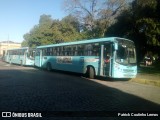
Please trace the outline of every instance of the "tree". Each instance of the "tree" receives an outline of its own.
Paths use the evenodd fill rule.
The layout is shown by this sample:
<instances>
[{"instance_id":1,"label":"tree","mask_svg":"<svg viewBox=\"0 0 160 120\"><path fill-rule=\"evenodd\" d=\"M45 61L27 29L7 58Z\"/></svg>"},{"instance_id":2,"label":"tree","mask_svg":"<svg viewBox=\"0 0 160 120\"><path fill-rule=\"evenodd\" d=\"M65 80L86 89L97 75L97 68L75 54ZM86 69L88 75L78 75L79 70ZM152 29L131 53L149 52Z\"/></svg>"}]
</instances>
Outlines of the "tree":
<instances>
[{"instance_id":1,"label":"tree","mask_svg":"<svg viewBox=\"0 0 160 120\"><path fill-rule=\"evenodd\" d=\"M52 24L52 20L50 15L41 15L40 17L39 24L34 26L30 31L30 32L25 34L24 37L24 42L23 40L22 45L28 45L30 47L34 47L39 45L48 44L49 44L53 42L52 40L53 34L51 29L50 29Z\"/></svg>"},{"instance_id":2,"label":"tree","mask_svg":"<svg viewBox=\"0 0 160 120\"><path fill-rule=\"evenodd\" d=\"M153 47L150 46L155 46L160 45L160 26L159 22L160 20L158 16L159 12L158 11L158 0L152 0L148 1L142 0L136 0L131 4L130 8L127 9L121 12L121 14L116 18L117 20L117 22L111 26L110 27L106 33L106 35L124 37L130 38L130 39L134 40L135 44L136 44L138 57L138 61L142 61L141 60L146 52L151 50L151 48L153 52Z\"/></svg>"},{"instance_id":3,"label":"tree","mask_svg":"<svg viewBox=\"0 0 160 120\"><path fill-rule=\"evenodd\" d=\"M73 16L70 14L69 15L65 17L60 21L62 22L70 24L72 26L73 26L74 29L78 32L80 32L80 24L77 18Z\"/></svg>"},{"instance_id":4,"label":"tree","mask_svg":"<svg viewBox=\"0 0 160 120\"><path fill-rule=\"evenodd\" d=\"M62 42L72 41L77 40L84 38L83 34L80 33L79 24L79 23L76 18L70 15L63 18L61 21L52 19L50 15L41 15L40 17L39 24L34 26L30 31L30 32L25 34L24 37L24 41L22 42L22 46L36 47L37 46L41 45L52 44Z\"/></svg>"},{"instance_id":5,"label":"tree","mask_svg":"<svg viewBox=\"0 0 160 120\"><path fill-rule=\"evenodd\" d=\"M157 51L154 46L159 46L160 44L160 26L159 22L160 20L158 16L159 12L158 11L158 0L152 0L148 1L140 0L135 0L132 5L133 16L134 22L135 20L134 34L132 36L134 35L137 36L137 39L135 40L136 44L141 48L138 50L144 49L144 53L146 53L148 51L156 52Z\"/></svg>"},{"instance_id":6,"label":"tree","mask_svg":"<svg viewBox=\"0 0 160 120\"><path fill-rule=\"evenodd\" d=\"M125 8L128 3L129 0L108 0L104 1L94 0L66 0L65 2L64 0L65 11L66 11L73 15L78 19L81 24L81 31L82 31L88 34L88 38L99 37L104 37L104 34L107 30L108 26L112 23L113 23L114 19L119 13L121 10Z\"/></svg>"},{"instance_id":7,"label":"tree","mask_svg":"<svg viewBox=\"0 0 160 120\"><path fill-rule=\"evenodd\" d=\"M146 44L154 46L160 45L160 42L158 38L159 38L160 33L160 29L159 25L160 25L156 20L149 18L144 18L137 20L136 25L137 23L137 27L139 30L139 34L143 34L145 36L146 40L146 42L145 40Z\"/></svg>"},{"instance_id":8,"label":"tree","mask_svg":"<svg viewBox=\"0 0 160 120\"><path fill-rule=\"evenodd\" d=\"M80 24L76 17L72 16L73 15L69 15L65 17L61 20L60 26L61 25L59 28L60 28L59 31L61 31L62 36L64 36L64 39L67 41L71 41L78 40L83 38L83 36L80 32Z\"/></svg>"},{"instance_id":9,"label":"tree","mask_svg":"<svg viewBox=\"0 0 160 120\"><path fill-rule=\"evenodd\" d=\"M64 2L65 10L71 14L77 17L80 22L86 25L88 25L86 26L90 28L88 29L92 29L94 26L94 20L97 13L98 12L95 7L96 7L97 3L97 0L83 1L85 0L69 0L68 2L68 0ZM89 4L89 8L88 6Z\"/></svg>"}]
</instances>

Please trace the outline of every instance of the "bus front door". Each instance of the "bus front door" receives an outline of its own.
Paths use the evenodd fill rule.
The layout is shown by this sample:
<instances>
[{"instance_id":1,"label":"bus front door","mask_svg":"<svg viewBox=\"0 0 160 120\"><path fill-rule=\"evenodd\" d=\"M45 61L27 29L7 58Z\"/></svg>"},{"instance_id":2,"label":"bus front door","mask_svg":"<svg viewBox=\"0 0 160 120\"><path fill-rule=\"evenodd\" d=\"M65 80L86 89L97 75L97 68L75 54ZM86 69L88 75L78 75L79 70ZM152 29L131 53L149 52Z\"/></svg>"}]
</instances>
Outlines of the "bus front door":
<instances>
[{"instance_id":1,"label":"bus front door","mask_svg":"<svg viewBox=\"0 0 160 120\"><path fill-rule=\"evenodd\" d=\"M103 58L102 65L103 71L102 69L103 73L102 71L103 76L106 76L111 77L112 75L112 61L113 63L112 56L112 44L111 43L107 43L103 45L102 46L103 53L102 51L101 55L103 55L102 59Z\"/></svg>"}]
</instances>

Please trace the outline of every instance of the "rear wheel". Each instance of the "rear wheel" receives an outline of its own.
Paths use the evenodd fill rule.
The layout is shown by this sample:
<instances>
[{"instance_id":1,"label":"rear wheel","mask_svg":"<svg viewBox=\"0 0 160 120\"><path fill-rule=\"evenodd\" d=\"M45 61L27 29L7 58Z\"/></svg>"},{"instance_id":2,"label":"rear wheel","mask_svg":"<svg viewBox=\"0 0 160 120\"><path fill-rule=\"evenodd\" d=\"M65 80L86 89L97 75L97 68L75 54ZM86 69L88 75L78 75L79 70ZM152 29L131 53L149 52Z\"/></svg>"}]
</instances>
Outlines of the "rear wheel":
<instances>
[{"instance_id":1,"label":"rear wheel","mask_svg":"<svg viewBox=\"0 0 160 120\"><path fill-rule=\"evenodd\" d=\"M94 79L95 77L95 72L93 67L88 67L87 69L87 73L86 73L88 78Z\"/></svg>"},{"instance_id":2,"label":"rear wheel","mask_svg":"<svg viewBox=\"0 0 160 120\"><path fill-rule=\"evenodd\" d=\"M47 63L47 68L46 66L47 70L47 71L51 71L52 70L51 63Z\"/></svg>"}]
</instances>

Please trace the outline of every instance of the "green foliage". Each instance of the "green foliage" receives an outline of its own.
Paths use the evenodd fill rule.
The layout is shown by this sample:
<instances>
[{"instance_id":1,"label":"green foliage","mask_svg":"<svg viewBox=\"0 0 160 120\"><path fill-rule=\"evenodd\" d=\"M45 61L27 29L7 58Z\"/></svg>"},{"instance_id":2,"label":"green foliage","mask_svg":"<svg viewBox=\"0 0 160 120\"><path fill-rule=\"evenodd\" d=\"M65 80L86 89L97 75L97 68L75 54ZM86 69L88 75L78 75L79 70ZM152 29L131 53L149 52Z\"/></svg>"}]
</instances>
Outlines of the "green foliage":
<instances>
[{"instance_id":1,"label":"green foliage","mask_svg":"<svg viewBox=\"0 0 160 120\"><path fill-rule=\"evenodd\" d=\"M160 23L159 23L153 19L151 18L143 18L136 21L137 28L138 28L140 33L141 33L142 35L143 33L146 38L146 43L149 45L159 45L160 40L159 42L158 39L159 41L158 36L160 36Z\"/></svg>"},{"instance_id":2,"label":"green foliage","mask_svg":"<svg viewBox=\"0 0 160 120\"><path fill-rule=\"evenodd\" d=\"M110 27L107 32L106 35L120 36L123 37L134 38L136 43L139 44L139 42L141 46L152 45L160 45L160 24L159 22L160 20L157 15L159 14L158 9L158 0L148 0L150 1L142 0L134 0L130 8L122 12L117 18L117 22ZM138 38L142 40L141 41L137 41L136 39Z\"/></svg>"},{"instance_id":3,"label":"green foliage","mask_svg":"<svg viewBox=\"0 0 160 120\"><path fill-rule=\"evenodd\" d=\"M71 15L66 17L60 21L58 20L53 20L50 15L44 15L40 16L39 24L34 26L30 31L30 32L25 34L24 37L24 41L22 42L22 46L36 47L36 46L49 44L53 44L57 42L59 40L61 40L65 42L70 41L82 39L83 37L79 31L79 24L77 20L73 17Z\"/></svg>"},{"instance_id":4,"label":"green foliage","mask_svg":"<svg viewBox=\"0 0 160 120\"><path fill-rule=\"evenodd\" d=\"M106 36L110 36L125 37L134 40L137 48L137 55L139 59L143 58L143 54L152 46L160 46L160 0L133 0L132 4L128 4L127 0L108 0L103 2L99 2L95 0L85 0L86 2L85 4L83 0L75 0L71 3L72 0L68 0L66 3L69 6L67 7L71 14L65 17L61 20L52 19L50 15L44 15L46 14L40 16L39 24L35 25L29 32L24 35L24 40L22 46L36 47L36 46L48 44L54 44L58 42L63 42L74 41L84 39L97 38ZM85 6L89 5L89 7Z\"/></svg>"},{"instance_id":5,"label":"green foliage","mask_svg":"<svg viewBox=\"0 0 160 120\"><path fill-rule=\"evenodd\" d=\"M134 26L134 22L132 18L132 16L130 12L131 10L129 9L124 11L117 17L117 21L114 23L116 24L114 24L109 27L107 33L106 31L106 36L110 36L125 37L129 37L133 32Z\"/></svg>"},{"instance_id":6,"label":"green foliage","mask_svg":"<svg viewBox=\"0 0 160 120\"><path fill-rule=\"evenodd\" d=\"M24 37L24 41L22 42L22 46L23 46L26 45L24 46L34 47L40 45L48 44L53 42L52 39L53 33L51 29L50 28L52 24L52 20L50 15L42 15L41 17L40 15L39 25L35 25L30 31L30 32L25 34L23 37Z\"/></svg>"},{"instance_id":7,"label":"green foliage","mask_svg":"<svg viewBox=\"0 0 160 120\"><path fill-rule=\"evenodd\" d=\"M155 53L157 52L154 46L160 46L160 5L160 1L158 0L147 0L149 1L143 0L134 0L130 6L131 7L121 12L117 19L116 23L112 25L109 27L107 33L106 31L106 36L112 36L125 37L134 40L135 44L136 44L137 50L138 61L142 60L144 55L147 51L151 51Z\"/></svg>"}]
</instances>

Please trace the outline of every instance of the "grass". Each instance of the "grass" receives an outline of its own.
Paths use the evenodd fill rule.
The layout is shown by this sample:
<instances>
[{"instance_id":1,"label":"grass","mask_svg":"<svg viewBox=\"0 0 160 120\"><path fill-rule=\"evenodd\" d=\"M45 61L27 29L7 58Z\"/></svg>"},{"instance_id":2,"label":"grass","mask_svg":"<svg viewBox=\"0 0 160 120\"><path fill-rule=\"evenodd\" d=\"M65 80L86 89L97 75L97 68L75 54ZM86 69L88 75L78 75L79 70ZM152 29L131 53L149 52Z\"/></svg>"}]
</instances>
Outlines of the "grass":
<instances>
[{"instance_id":1,"label":"grass","mask_svg":"<svg viewBox=\"0 0 160 120\"><path fill-rule=\"evenodd\" d=\"M138 73L143 73L156 75L160 75L160 62L156 62L151 66L140 66L138 69Z\"/></svg>"}]
</instances>

